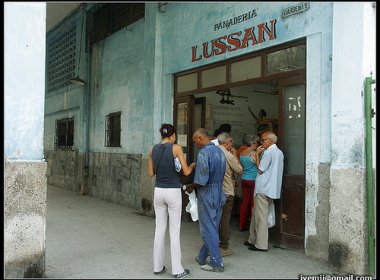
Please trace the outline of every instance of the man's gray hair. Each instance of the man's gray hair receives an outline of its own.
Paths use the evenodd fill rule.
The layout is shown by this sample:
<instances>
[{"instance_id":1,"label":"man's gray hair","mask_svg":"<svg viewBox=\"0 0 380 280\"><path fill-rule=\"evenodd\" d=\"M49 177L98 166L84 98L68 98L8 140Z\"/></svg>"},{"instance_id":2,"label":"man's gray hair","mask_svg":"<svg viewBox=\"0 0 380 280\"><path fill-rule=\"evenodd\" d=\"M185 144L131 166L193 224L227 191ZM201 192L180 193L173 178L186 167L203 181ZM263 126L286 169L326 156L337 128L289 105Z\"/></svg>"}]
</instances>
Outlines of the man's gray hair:
<instances>
[{"instance_id":1,"label":"man's gray hair","mask_svg":"<svg viewBox=\"0 0 380 280\"><path fill-rule=\"evenodd\" d=\"M273 143L277 143L277 139L278 139L275 133L273 132L267 132L267 133L266 137L272 141Z\"/></svg>"},{"instance_id":2,"label":"man's gray hair","mask_svg":"<svg viewBox=\"0 0 380 280\"><path fill-rule=\"evenodd\" d=\"M207 138L208 137L209 137L208 131L206 129L202 128L198 128L198 130L197 128L193 134L194 135L202 135Z\"/></svg>"},{"instance_id":3,"label":"man's gray hair","mask_svg":"<svg viewBox=\"0 0 380 280\"><path fill-rule=\"evenodd\" d=\"M219 143L219 144L223 144L230 140L232 140L232 137L227 132L223 132L219 134L217 138Z\"/></svg>"}]
</instances>

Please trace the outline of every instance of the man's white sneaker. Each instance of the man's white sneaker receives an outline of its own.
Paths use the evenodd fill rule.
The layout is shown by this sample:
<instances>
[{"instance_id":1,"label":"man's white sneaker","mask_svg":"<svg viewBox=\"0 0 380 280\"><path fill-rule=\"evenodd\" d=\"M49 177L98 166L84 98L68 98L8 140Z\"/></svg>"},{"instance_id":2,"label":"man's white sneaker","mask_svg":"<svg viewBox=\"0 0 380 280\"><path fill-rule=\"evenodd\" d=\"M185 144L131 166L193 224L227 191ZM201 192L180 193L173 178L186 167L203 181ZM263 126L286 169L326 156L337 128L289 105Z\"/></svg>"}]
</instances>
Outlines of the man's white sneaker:
<instances>
[{"instance_id":1,"label":"man's white sneaker","mask_svg":"<svg viewBox=\"0 0 380 280\"><path fill-rule=\"evenodd\" d=\"M203 265L201 267L202 270L213 272L223 272L224 270L224 266L220 267L212 267L211 265L207 264Z\"/></svg>"}]
</instances>

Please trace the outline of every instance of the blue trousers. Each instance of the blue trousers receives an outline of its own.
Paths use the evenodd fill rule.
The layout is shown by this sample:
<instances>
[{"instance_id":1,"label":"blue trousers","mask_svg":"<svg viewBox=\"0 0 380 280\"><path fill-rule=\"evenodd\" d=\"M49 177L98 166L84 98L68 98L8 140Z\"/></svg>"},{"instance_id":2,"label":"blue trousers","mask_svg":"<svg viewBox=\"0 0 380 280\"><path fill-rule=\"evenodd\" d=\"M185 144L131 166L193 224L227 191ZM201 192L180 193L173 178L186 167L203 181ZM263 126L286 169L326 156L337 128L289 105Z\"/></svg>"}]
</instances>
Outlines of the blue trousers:
<instances>
[{"instance_id":1,"label":"blue trousers","mask_svg":"<svg viewBox=\"0 0 380 280\"><path fill-rule=\"evenodd\" d=\"M198 209L200 233L204 243L199 252L198 256L200 263L205 263L209 253L210 255L210 265L213 267L224 267L219 247L219 226L221 219L223 210L223 206L226 200L226 196L220 188L214 187L202 187L197 190Z\"/></svg>"}]
</instances>

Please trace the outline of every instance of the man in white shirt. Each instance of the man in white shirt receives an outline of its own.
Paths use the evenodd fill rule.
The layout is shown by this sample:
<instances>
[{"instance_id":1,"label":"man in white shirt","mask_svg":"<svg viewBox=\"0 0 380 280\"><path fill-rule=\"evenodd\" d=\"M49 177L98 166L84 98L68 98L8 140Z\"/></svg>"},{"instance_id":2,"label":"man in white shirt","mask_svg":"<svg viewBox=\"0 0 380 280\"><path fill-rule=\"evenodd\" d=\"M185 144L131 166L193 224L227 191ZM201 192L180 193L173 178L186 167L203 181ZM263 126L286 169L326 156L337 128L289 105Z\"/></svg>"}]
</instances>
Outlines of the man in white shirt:
<instances>
[{"instance_id":1,"label":"man in white shirt","mask_svg":"<svg viewBox=\"0 0 380 280\"><path fill-rule=\"evenodd\" d=\"M277 137L273 131L264 132L261 138L262 145L257 150L258 154L264 153L263 154L260 160L255 186L254 197L254 206L252 210L252 217L250 227L250 234L248 240L243 244L248 246L248 250L259 251L268 251L268 212L270 203L273 203L272 199L279 199L281 194L282 179L283 175L284 159L283 153L277 146Z\"/></svg>"},{"instance_id":2,"label":"man in white shirt","mask_svg":"<svg viewBox=\"0 0 380 280\"><path fill-rule=\"evenodd\" d=\"M217 138L220 133L225 132L230 134L232 129L230 124L226 123L219 125L219 128L214 131L214 135L212 136L215 138L210 141L215 144L217 147L219 144L218 140Z\"/></svg>"}]
</instances>

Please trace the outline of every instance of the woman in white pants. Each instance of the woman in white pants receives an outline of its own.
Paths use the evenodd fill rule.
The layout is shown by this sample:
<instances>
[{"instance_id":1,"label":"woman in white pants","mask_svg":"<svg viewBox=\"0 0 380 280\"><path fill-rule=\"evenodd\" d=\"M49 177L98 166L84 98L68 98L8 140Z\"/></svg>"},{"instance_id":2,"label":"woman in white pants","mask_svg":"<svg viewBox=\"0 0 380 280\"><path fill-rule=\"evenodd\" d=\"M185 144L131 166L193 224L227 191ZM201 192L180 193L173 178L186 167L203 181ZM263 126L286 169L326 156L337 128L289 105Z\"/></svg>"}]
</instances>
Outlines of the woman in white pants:
<instances>
[{"instance_id":1,"label":"woman in white pants","mask_svg":"<svg viewBox=\"0 0 380 280\"><path fill-rule=\"evenodd\" d=\"M182 203L181 184L178 171L176 170L175 159L178 158L184 175L189 176L195 166L195 162L188 166L185 160L182 148L180 145L174 143L176 139L176 132L174 127L170 124L163 123L160 129L162 139L161 143L155 145L150 148L148 167L150 177L156 175L154 198L155 219L156 225L154 243L153 256L154 274L160 274L166 272L165 261L165 237L169 217L169 226L171 254L172 272L174 278L178 279L186 277L190 275L189 269L184 269L181 263L180 231L181 221Z\"/></svg>"}]
</instances>

